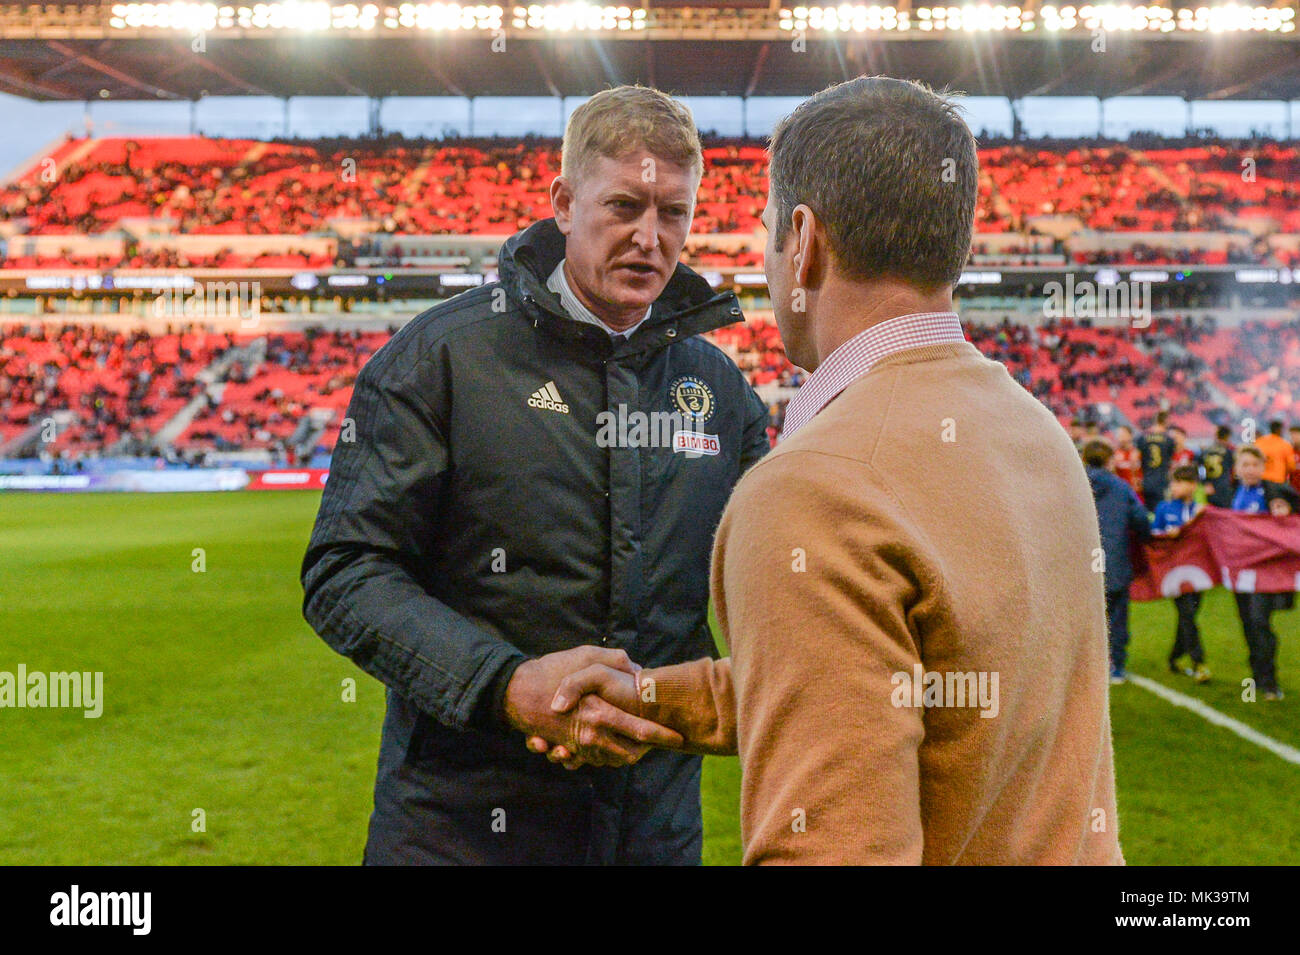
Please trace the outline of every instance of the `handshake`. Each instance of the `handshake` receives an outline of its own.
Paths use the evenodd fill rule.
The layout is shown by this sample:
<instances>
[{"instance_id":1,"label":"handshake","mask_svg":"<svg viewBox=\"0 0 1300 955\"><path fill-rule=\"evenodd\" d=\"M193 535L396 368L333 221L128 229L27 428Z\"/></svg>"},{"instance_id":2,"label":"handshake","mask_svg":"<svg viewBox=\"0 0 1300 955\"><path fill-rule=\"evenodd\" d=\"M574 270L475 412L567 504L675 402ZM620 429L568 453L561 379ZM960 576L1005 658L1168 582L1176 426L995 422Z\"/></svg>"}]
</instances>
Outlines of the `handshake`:
<instances>
[{"instance_id":1,"label":"handshake","mask_svg":"<svg viewBox=\"0 0 1300 955\"><path fill-rule=\"evenodd\" d=\"M680 733L640 716L643 690L653 694L653 683L642 684L641 667L633 663L624 650L583 645L526 661L517 668L507 687L504 704L505 715L510 725L526 734L528 749L572 770L586 764L601 766L623 766L635 763L653 747L681 749L685 741Z\"/></svg>"}]
</instances>

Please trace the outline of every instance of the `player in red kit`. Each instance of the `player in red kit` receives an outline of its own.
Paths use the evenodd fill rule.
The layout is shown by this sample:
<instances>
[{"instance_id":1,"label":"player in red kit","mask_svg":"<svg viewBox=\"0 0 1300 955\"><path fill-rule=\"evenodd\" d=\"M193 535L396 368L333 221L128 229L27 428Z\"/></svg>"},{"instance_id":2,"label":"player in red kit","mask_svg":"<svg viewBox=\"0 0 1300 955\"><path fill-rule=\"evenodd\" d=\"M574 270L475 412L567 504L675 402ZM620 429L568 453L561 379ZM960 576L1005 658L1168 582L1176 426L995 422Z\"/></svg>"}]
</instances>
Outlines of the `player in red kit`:
<instances>
[{"instance_id":1,"label":"player in red kit","mask_svg":"<svg viewBox=\"0 0 1300 955\"><path fill-rule=\"evenodd\" d=\"M1181 426L1172 425L1168 432L1174 443L1174 450L1171 460L1171 467L1177 467L1196 464L1196 454L1186 445L1186 432Z\"/></svg>"},{"instance_id":2,"label":"player in red kit","mask_svg":"<svg viewBox=\"0 0 1300 955\"><path fill-rule=\"evenodd\" d=\"M1116 446L1112 461L1116 475L1140 494L1142 474L1140 453L1134 444L1132 430L1124 425L1115 430Z\"/></svg>"}]
</instances>

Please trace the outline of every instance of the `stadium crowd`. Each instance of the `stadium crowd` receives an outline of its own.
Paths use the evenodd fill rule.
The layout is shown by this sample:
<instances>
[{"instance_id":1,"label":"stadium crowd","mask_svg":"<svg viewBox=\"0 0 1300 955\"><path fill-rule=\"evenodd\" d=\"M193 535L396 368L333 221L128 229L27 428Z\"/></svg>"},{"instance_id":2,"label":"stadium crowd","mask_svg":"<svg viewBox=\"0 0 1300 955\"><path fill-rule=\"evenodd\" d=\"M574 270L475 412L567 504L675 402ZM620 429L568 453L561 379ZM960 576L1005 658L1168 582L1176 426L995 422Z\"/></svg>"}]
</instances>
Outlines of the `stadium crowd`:
<instances>
[{"instance_id":1,"label":"stadium crowd","mask_svg":"<svg viewBox=\"0 0 1300 955\"><path fill-rule=\"evenodd\" d=\"M1219 426L1247 417L1300 419L1300 398L1289 386L1300 366L1300 323L1254 322L1220 330L1211 319L1176 316L1157 319L1148 328L1094 327L1088 321L1050 320L1034 326L1005 319L997 324L968 323L967 336L986 356L1003 363L1014 378L1065 423L1078 417L1094 420L1102 427L1125 425L1148 428L1161 410L1186 434L1205 439ZM85 418L41 450L68 458L136 447L141 454L150 450L147 438L197 394L196 374L233 347L251 342L253 334L212 333L193 327L151 336L143 332L113 332L91 325L5 326L0 347L0 444L61 408ZM222 375L223 398L211 398L173 443L182 452L268 449L286 458L299 422L314 408L337 412L321 438L321 452L329 452L357 370L391 333L312 329L268 335L265 358L252 373L237 361ZM805 375L789 362L774 321L757 316L709 335L769 398L772 438L780 432L787 400Z\"/></svg>"},{"instance_id":2,"label":"stadium crowd","mask_svg":"<svg viewBox=\"0 0 1300 955\"><path fill-rule=\"evenodd\" d=\"M559 170L559 141L541 138L416 140L391 138L279 142L185 138L72 140L0 190L0 218L30 235L131 234L141 221L167 221L178 234L298 235L329 232L335 220L362 222L379 235L507 235L550 213L548 186ZM1296 248L1269 245L1252 223L1284 233L1300 233L1300 150L1277 144L1191 143L1174 148L1143 149L1112 144L1056 142L986 146L982 149L977 233L1020 233L1023 242L975 252L1009 263L1049 249L1077 264L1285 264L1300 258ZM759 140L709 139L692 232L696 234L755 234L766 191L766 152ZM1144 237L1121 249L1067 248L1060 239L1036 232L1035 218L1067 216L1081 229L1114 232L1229 232L1236 237L1225 247L1202 247ZM186 267L173 256L130 249L120 262L71 255L34 257L14 254L6 267ZM315 267L318 256L288 252L264 261L244 261L227 252L201 265ZM718 251L697 252L701 265L757 265L758 250Z\"/></svg>"},{"instance_id":3,"label":"stadium crowd","mask_svg":"<svg viewBox=\"0 0 1300 955\"><path fill-rule=\"evenodd\" d=\"M197 330L155 337L142 329L124 333L93 325L36 326L5 326L0 343L0 444L34 424L57 420L56 412L70 412L71 426L45 436L44 453L70 459L114 449L126 454L144 454L149 448L148 436L182 408L200 385L195 376L232 344L232 336Z\"/></svg>"}]
</instances>

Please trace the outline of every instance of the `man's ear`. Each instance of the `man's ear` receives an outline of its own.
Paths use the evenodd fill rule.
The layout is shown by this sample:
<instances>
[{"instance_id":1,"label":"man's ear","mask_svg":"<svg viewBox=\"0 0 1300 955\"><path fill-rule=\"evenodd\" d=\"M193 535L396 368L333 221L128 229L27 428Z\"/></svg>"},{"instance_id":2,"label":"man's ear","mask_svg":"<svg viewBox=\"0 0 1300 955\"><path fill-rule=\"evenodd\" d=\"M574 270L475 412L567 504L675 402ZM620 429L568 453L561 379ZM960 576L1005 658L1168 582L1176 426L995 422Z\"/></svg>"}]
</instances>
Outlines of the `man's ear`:
<instances>
[{"instance_id":1,"label":"man's ear","mask_svg":"<svg viewBox=\"0 0 1300 955\"><path fill-rule=\"evenodd\" d=\"M821 277L826 265L825 235L815 214L807 204L798 204L792 212L790 238L794 247L794 278L796 285L806 288L815 289L821 284Z\"/></svg>"},{"instance_id":2,"label":"man's ear","mask_svg":"<svg viewBox=\"0 0 1300 955\"><path fill-rule=\"evenodd\" d=\"M572 184L567 178L561 176L552 181L550 188L550 197L556 223L560 231L567 236L572 228L572 207L574 200L574 192Z\"/></svg>"}]
</instances>

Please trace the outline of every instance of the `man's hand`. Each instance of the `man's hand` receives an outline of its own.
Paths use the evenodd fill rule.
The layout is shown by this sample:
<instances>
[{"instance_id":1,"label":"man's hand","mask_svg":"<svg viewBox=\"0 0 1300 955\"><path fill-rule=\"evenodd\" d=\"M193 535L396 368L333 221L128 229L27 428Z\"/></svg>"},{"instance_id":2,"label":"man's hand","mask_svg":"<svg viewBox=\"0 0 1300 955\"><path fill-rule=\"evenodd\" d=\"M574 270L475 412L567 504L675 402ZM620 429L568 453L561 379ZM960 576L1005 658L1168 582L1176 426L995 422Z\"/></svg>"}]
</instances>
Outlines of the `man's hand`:
<instances>
[{"instance_id":1,"label":"man's hand","mask_svg":"<svg viewBox=\"0 0 1300 955\"><path fill-rule=\"evenodd\" d=\"M518 667L507 686L504 709L509 723L529 736L528 747L535 752L545 752L554 745L562 755L558 758L548 753L548 758L574 770L584 762L595 765L614 766L634 764L653 746L679 748L684 742L679 733L631 714L636 710L635 674L640 670L622 650L590 646L583 646L529 660ZM603 673L617 674L628 682L629 695L610 690L613 699L583 694L574 690L594 680L606 682ZM557 706L561 697L567 705ZM568 679L582 675L580 680Z\"/></svg>"},{"instance_id":2,"label":"man's hand","mask_svg":"<svg viewBox=\"0 0 1300 955\"><path fill-rule=\"evenodd\" d=\"M558 714L574 711L581 721L585 709L611 704L626 713L639 713L639 667L632 669L615 668L609 665L598 663L564 677L560 682L551 704L552 709ZM551 762L563 764L567 769L575 769L587 762L594 762L599 753L581 744L574 746L562 744L552 745L544 738L533 734L526 743L531 751L546 755ZM673 732L677 739L671 743L654 743L653 745L678 749L683 743L681 736Z\"/></svg>"}]
</instances>

